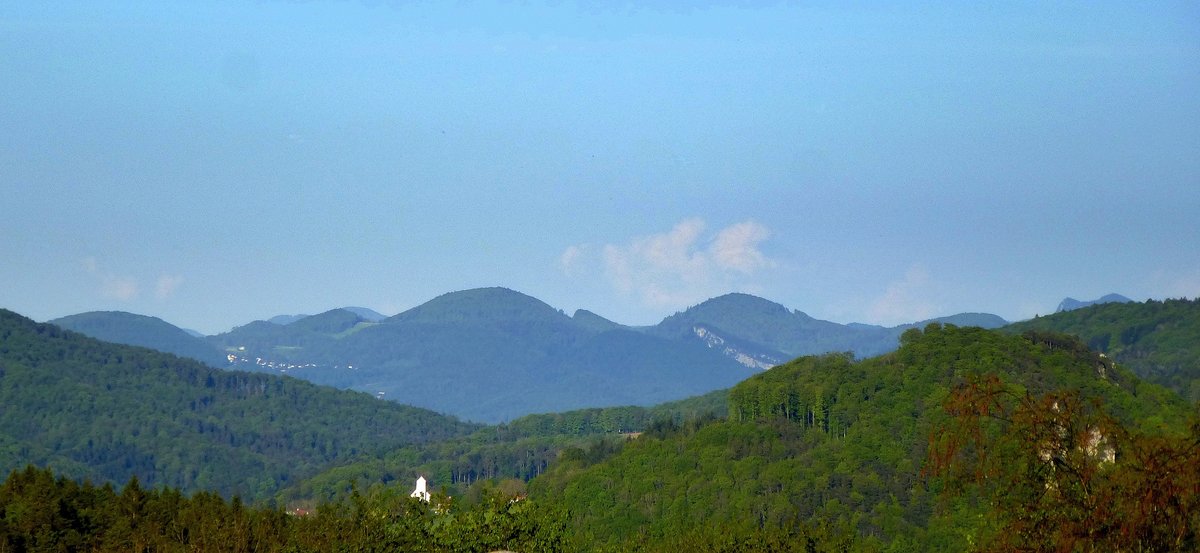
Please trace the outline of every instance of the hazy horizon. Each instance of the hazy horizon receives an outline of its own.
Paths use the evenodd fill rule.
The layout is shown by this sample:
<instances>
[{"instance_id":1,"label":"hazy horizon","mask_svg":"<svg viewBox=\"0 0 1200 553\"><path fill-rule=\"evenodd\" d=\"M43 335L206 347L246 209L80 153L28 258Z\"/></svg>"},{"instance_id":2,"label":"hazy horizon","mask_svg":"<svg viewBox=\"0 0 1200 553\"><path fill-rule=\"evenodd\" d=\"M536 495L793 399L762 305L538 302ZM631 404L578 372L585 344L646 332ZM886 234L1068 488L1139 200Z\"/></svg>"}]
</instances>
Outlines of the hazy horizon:
<instances>
[{"instance_id":1,"label":"hazy horizon","mask_svg":"<svg viewBox=\"0 0 1200 553\"><path fill-rule=\"evenodd\" d=\"M236 323L229 327L201 333L209 336L226 332L249 323L257 321L265 321L277 317L305 317L317 315L336 309L355 308L364 308L369 309L389 318L426 302L421 303L394 313L380 311L367 306L357 305L342 305L319 309L309 312L282 312L259 316L254 318ZM662 318L644 323L630 323L608 317L603 313L585 306L578 307L574 310L567 310L551 304L550 307L557 309L568 316L573 316L575 310L586 310L617 323L629 326L651 326L659 323L662 319L708 300L716 297L706 299L669 313L665 313ZM881 326L891 327L918 322L930 319L970 313L996 314L977 310L966 310L949 313L940 313L919 319L915 319ZM197 329L162 317L153 313L143 313L137 312L133 314L155 317L162 319L166 322L183 329L201 332ZM81 314L87 312L73 312L38 320L44 322L67 316ZM1057 304L1033 315L1048 315L1057 312L1058 304ZM866 323L862 321L847 320L845 321L830 321L842 324L878 324L876 323ZM1176 298L1128 298L1136 302L1152 300L1178 299ZM1101 297L1091 298L1076 298L1064 297L1063 300L1070 299L1087 302L1101 299ZM782 305L790 311L805 311L802 309L794 306ZM1004 319L1010 323L1027 320L1033 316L1017 319ZM521 290L513 290L540 300L534 295ZM125 311L118 309L93 310L96 311ZM446 292L446 294L464 291L462 289ZM761 298L773 302L770 298ZM23 312L19 314L29 316ZM436 299L432 296L429 300ZM821 320L821 317L814 317Z\"/></svg>"},{"instance_id":2,"label":"hazy horizon","mask_svg":"<svg viewBox=\"0 0 1200 553\"><path fill-rule=\"evenodd\" d=\"M510 287L566 312L584 308L623 324L644 325L726 292L748 292L827 321L892 325L962 312L989 312L1013 321L1051 312L1065 296L1087 301L1115 291L1137 301L1200 295L1200 7L1193 2L949 5L725 3L612 8L603 3L410 5L404 2L217 2L147 3L50 1L0 7L0 306L40 320L100 309L146 314L209 334L270 316L361 305L391 316L447 292L486 286Z\"/></svg>"}]
</instances>

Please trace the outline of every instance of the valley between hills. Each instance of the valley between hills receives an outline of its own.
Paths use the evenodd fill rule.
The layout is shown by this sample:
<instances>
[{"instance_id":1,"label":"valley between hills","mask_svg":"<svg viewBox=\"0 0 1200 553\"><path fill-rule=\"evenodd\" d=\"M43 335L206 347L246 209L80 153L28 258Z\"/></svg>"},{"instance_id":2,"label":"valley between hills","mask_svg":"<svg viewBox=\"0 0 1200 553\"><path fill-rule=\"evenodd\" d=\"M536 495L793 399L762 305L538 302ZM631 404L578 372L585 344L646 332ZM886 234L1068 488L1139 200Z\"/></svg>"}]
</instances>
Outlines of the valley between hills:
<instances>
[{"instance_id":1,"label":"valley between hills","mask_svg":"<svg viewBox=\"0 0 1200 553\"><path fill-rule=\"evenodd\" d=\"M0 310L0 468L10 476L0 489L0 550L493 551L733 551L1196 550L1200 509L1200 301L1188 300L1067 304L1056 314L1012 324L987 314L964 314L889 328L831 323L750 295L716 297L648 327L628 327L583 310L569 316L529 296L499 287L450 293L392 317L344 308L299 318L256 321L215 336L199 337L151 316L97 311L41 323ZM426 502L410 497L416 477L427 478L434 492Z\"/></svg>"}]
</instances>

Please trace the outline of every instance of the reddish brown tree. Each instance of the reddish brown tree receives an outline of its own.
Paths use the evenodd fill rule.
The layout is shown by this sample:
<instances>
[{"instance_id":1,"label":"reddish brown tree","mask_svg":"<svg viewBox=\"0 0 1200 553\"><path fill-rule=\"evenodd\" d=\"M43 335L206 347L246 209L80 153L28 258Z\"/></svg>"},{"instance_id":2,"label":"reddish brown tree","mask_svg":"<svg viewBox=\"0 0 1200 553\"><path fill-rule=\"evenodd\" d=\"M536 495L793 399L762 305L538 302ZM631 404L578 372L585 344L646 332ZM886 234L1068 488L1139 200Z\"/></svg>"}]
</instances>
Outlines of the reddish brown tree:
<instances>
[{"instance_id":1,"label":"reddish brown tree","mask_svg":"<svg viewBox=\"0 0 1200 553\"><path fill-rule=\"evenodd\" d=\"M986 551L1200 551L1196 530L1200 527L1200 417L1195 417L1186 434L1150 436L1132 432L1106 413L1098 400L1085 401L1075 392L1057 392L1035 397L1010 389L993 375L972 379L952 391L943 406L950 418L932 434L926 475L941 478L949 493L978 494L990 509L998 530L990 542L982 545Z\"/></svg>"}]
</instances>

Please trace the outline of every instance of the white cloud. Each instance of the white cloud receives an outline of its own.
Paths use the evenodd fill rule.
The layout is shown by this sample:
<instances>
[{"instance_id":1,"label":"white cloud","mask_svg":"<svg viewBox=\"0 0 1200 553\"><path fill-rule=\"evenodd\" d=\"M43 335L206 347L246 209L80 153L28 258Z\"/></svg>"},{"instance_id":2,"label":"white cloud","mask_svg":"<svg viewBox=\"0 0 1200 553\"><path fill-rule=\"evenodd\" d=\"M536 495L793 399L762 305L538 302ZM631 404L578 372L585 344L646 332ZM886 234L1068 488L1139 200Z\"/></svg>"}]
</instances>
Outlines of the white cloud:
<instances>
[{"instance_id":1,"label":"white cloud","mask_svg":"<svg viewBox=\"0 0 1200 553\"><path fill-rule=\"evenodd\" d=\"M604 247L603 254L603 259L608 277L612 284L621 292L628 292L632 289L634 284L630 266L629 258L625 251L617 246L610 244Z\"/></svg>"},{"instance_id":2,"label":"white cloud","mask_svg":"<svg viewBox=\"0 0 1200 553\"><path fill-rule=\"evenodd\" d=\"M102 276L101 293L104 297L115 299L122 301L130 301L137 298L140 292L137 280L131 277L126 277L110 275Z\"/></svg>"},{"instance_id":3,"label":"white cloud","mask_svg":"<svg viewBox=\"0 0 1200 553\"><path fill-rule=\"evenodd\" d=\"M750 274L759 269L773 267L775 263L766 257L758 248L758 244L771 236L767 228L753 221L746 221L723 229L719 232L711 248L714 259L720 266L746 274Z\"/></svg>"},{"instance_id":4,"label":"white cloud","mask_svg":"<svg viewBox=\"0 0 1200 553\"><path fill-rule=\"evenodd\" d=\"M760 289L750 279L762 271L775 267L776 263L759 250L759 245L771 236L767 228L753 221L741 222L719 230L713 237L706 239L705 222L699 218L690 218L680 222L668 231L635 238L625 245L607 244L601 249L600 258L608 282L618 293L635 296L644 305L655 307L685 307L717 295L740 289ZM560 259L560 266L570 275L570 270L584 262L589 253L586 246L571 246L566 249Z\"/></svg>"},{"instance_id":5,"label":"white cloud","mask_svg":"<svg viewBox=\"0 0 1200 553\"><path fill-rule=\"evenodd\" d=\"M572 245L567 247L560 256L559 261L559 266L561 271L569 276L573 276L579 273L581 263L589 247L586 245Z\"/></svg>"},{"instance_id":6,"label":"white cloud","mask_svg":"<svg viewBox=\"0 0 1200 553\"><path fill-rule=\"evenodd\" d=\"M669 232L635 239L627 251L645 262L650 268L674 272L683 277L690 280L702 275L706 268L707 259L702 251L696 251L696 244L706 224L701 219L692 218L679 223Z\"/></svg>"},{"instance_id":7,"label":"white cloud","mask_svg":"<svg viewBox=\"0 0 1200 553\"><path fill-rule=\"evenodd\" d=\"M877 298L868 311L870 321L877 324L892 325L907 323L932 318L938 310L937 306L928 299L930 278L927 270L918 264L909 267L903 279L890 283L881 297Z\"/></svg>"},{"instance_id":8,"label":"white cloud","mask_svg":"<svg viewBox=\"0 0 1200 553\"><path fill-rule=\"evenodd\" d=\"M119 274L109 270L93 255L80 260L80 267L83 271L92 276L98 287L98 292L101 297L127 302L137 299L141 294L141 285L138 279L134 276ZM156 297L164 298L170 295L182 281L182 277L174 276L164 276L159 279L156 291Z\"/></svg>"},{"instance_id":9,"label":"white cloud","mask_svg":"<svg viewBox=\"0 0 1200 553\"><path fill-rule=\"evenodd\" d=\"M178 275L169 275L163 274L158 277L155 290L155 297L159 300L165 300L171 297L184 280L182 276Z\"/></svg>"}]
</instances>

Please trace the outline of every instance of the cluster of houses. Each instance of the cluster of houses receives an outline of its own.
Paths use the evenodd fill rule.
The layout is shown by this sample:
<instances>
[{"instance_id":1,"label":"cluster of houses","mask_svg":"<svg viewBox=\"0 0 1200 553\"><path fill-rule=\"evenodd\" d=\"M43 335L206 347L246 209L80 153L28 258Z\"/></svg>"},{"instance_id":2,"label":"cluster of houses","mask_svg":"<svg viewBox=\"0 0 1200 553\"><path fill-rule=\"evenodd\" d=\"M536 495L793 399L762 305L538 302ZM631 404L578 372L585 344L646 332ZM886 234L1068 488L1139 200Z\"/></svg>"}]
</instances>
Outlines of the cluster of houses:
<instances>
[{"instance_id":1,"label":"cluster of houses","mask_svg":"<svg viewBox=\"0 0 1200 553\"><path fill-rule=\"evenodd\" d=\"M310 363L299 364L295 363L279 362L266 359L259 357L250 358L241 356L236 353L227 353L227 359L230 365L247 364L253 364L262 368L277 370L285 374L288 370L292 370L310 368L319 368L321 365ZM343 368L350 370L355 370L355 365L347 365ZM335 365L332 369L340 369L344 367ZM239 348L239 352L244 351L245 347Z\"/></svg>"}]
</instances>

